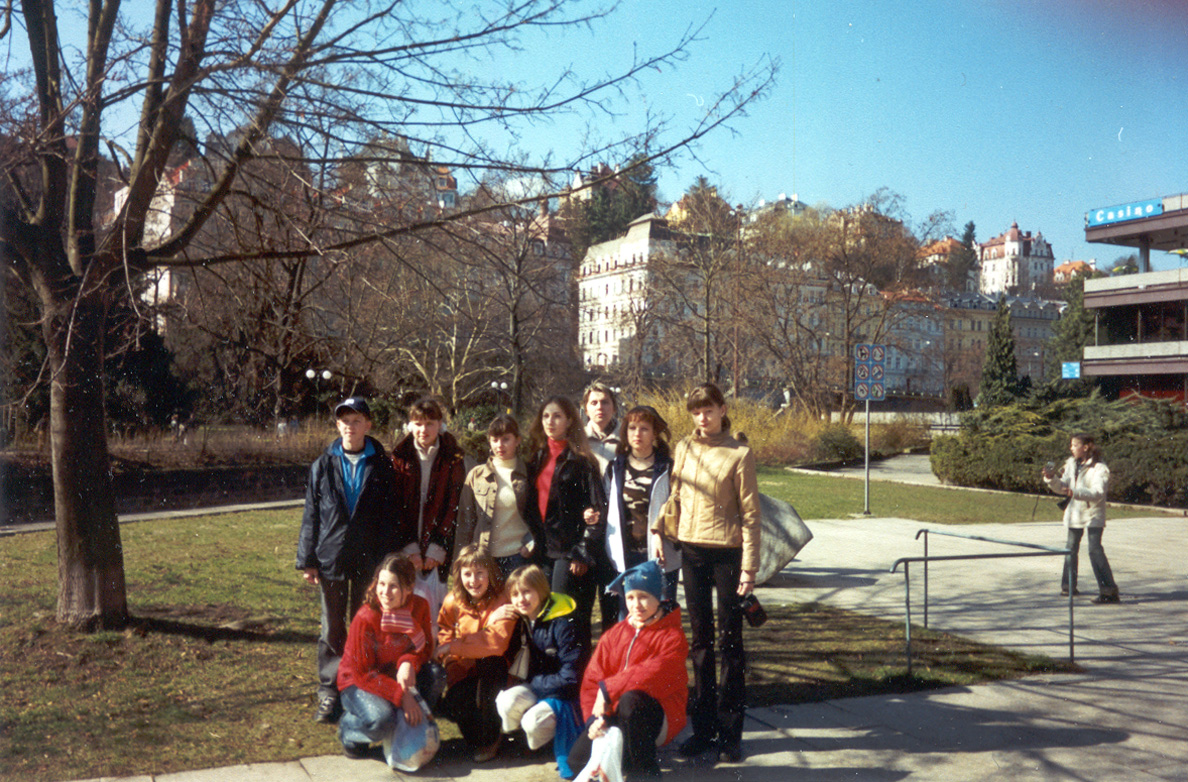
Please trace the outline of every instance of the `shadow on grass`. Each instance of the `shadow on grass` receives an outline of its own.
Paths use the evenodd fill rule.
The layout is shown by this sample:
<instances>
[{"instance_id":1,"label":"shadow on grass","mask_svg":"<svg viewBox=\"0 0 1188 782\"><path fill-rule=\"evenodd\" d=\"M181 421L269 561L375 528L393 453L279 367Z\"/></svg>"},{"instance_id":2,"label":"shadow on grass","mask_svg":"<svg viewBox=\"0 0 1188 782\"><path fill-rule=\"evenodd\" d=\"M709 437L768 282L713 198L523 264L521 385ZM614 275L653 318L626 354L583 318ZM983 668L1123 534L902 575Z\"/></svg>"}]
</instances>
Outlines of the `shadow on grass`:
<instances>
[{"instance_id":1,"label":"shadow on grass","mask_svg":"<svg viewBox=\"0 0 1188 782\"><path fill-rule=\"evenodd\" d=\"M210 642L225 641L243 641L286 644L315 644L318 636L314 633L272 628L286 620L271 616L253 615L239 607L223 604L184 606L145 606L138 609L129 624L131 630L139 635L156 634L178 636Z\"/></svg>"}]
</instances>

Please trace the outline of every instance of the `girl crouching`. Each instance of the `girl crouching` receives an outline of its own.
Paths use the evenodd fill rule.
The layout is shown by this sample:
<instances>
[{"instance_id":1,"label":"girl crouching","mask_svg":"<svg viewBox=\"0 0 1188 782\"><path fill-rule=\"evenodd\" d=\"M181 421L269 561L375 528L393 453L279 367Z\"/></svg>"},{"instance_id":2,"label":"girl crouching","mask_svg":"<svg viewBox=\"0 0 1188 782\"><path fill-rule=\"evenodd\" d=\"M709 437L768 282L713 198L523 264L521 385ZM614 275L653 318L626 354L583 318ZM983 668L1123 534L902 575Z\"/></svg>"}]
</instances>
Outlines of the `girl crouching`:
<instances>
[{"instance_id":1,"label":"girl crouching","mask_svg":"<svg viewBox=\"0 0 1188 782\"><path fill-rule=\"evenodd\" d=\"M574 775L568 763L568 755L580 730L578 693L582 670L588 657L588 647L577 625L575 600L567 595L551 592L549 581L540 567L529 565L516 569L509 578L507 589L511 603L499 610L501 615L511 614L518 619L517 631L512 641L512 650L516 652L513 677L523 682L502 691L496 698L496 708L502 720L502 728L505 734L522 727L530 749L535 750L552 740L559 773L562 778L571 779Z\"/></svg>"},{"instance_id":2,"label":"girl crouching","mask_svg":"<svg viewBox=\"0 0 1188 782\"><path fill-rule=\"evenodd\" d=\"M440 702L440 714L456 722L466 743L473 748L475 762L487 762L497 754L500 736L500 720L495 707L495 696L507 686L508 664L505 656L516 619L497 610L508 603L497 564L485 548L472 544L462 549L453 563L451 589L445 598L439 616L438 648L434 654L445 668L447 688Z\"/></svg>"},{"instance_id":3,"label":"girl crouching","mask_svg":"<svg viewBox=\"0 0 1188 782\"><path fill-rule=\"evenodd\" d=\"M339 735L346 756L352 758L367 757L373 744L384 742L388 764L401 770L414 771L433 757L439 744L436 727L428 724L432 717L423 710L417 687L418 673L427 690L428 671L422 669L430 654L432 638L428 603L413 592L415 569L411 561L401 554L391 554L383 560L365 593L364 602L351 623L337 677L343 711L339 724ZM391 740L397 728L418 728L424 725L412 740L414 746L409 746L408 737L393 751Z\"/></svg>"}]
</instances>

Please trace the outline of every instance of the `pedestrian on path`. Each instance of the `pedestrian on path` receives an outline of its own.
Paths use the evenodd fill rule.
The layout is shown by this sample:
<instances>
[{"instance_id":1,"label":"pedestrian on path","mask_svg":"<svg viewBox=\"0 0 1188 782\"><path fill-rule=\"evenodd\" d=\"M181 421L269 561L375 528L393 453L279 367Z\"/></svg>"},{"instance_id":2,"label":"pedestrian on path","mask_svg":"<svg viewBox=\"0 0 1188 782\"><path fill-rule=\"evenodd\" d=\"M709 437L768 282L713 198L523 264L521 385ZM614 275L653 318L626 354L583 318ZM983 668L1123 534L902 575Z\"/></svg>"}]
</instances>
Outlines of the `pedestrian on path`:
<instances>
[{"instance_id":1,"label":"pedestrian on path","mask_svg":"<svg viewBox=\"0 0 1188 782\"><path fill-rule=\"evenodd\" d=\"M1101 452L1091 435L1079 433L1072 436L1070 442L1070 457L1058 474L1050 465L1043 468L1042 476L1049 489L1068 498L1063 519L1067 534L1066 546L1072 553L1066 560L1061 581L1061 594L1067 596L1070 590L1076 595L1077 585L1078 551L1082 536L1087 532L1089 558L1098 585L1099 595L1092 601L1098 604L1119 603L1119 592L1102 544L1110 469L1101 459Z\"/></svg>"}]
</instances>

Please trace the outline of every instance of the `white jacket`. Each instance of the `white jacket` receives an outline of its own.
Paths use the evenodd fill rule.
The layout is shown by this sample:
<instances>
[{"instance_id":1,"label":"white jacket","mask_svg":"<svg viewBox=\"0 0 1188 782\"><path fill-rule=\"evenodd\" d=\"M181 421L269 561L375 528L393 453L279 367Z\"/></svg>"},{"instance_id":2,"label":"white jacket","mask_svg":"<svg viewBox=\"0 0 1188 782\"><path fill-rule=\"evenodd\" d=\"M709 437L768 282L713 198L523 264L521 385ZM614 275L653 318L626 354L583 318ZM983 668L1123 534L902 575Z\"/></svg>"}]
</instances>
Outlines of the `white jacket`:
<instances>
[{"instance_id":1,"label":"white jacket","mask_svg":"<svg viewBox=\"0 0 1188 782\"><path fill-rule=\"evenodd\" d=\"M1104 462L1096 461L1086 465L1078 465L1074 457L1069 457L1060 473L1054 477L1044 481L1054 493L1062 494L1071 486L1073 493L1071 500L1065 509L1063 519L1065 528L1105 527L1106 500L1109 480L1109 468Z\"/></svg>"},{"instance_id":2,"label":"white jacket","mask_svg":"<svg viewBox=\"0 0 1188 782\"><path fill-rule=\"evenodd\" d=\"M622 487L619 483L614 469L609 468L605 471L604 482L608 500L605 548L609 559L613 564L617 573L621 573L627 568L624 556L624 541L626 521L623 517ZM670 493L670 479L673 463L669 460L665 469L654 476L649 498L648 513L649 530L653 528ZM681 552L674 543L664 540L663 547L665 561L664 572L671 572L681 569ZM649 555L651 559L651 540L649 540ZM656 534L650 532L649 537Z\"/></svg>"}]
</instances>

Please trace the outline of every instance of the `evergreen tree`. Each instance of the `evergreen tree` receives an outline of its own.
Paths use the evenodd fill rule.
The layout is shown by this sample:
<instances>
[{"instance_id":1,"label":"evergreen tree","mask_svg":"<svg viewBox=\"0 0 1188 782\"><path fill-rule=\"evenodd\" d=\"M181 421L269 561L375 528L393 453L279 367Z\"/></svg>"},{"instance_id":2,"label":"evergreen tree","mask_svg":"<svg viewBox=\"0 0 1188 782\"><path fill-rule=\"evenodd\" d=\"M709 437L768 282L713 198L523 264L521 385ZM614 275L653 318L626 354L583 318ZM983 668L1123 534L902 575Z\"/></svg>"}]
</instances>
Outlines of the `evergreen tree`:
<instances>
[{"instance_id":1,"label":"evergreen tree","mask_svg":"<svg viewBox=\"0 0 1188 782\"><path fill-rule=\"evenodd\" d=\"M1015 342L1010 320L1010 309L1003 295L999 300L996 315L992 325L987 344L980 391L978 397L978 406L983 408L1008 404L1018 396L1020 387L1015 350Z\"/></svg>"},{"instance_id":2,"label":"evergreen tree","mask_svg":"<svg viewBox=\"0 0 1188 782\"><path fill-rule=\"evenodd\" d=\"M977 258L975 247L975 225L973 221L969 221L965 226L961 241L962 248L948 256L948 284L951 289L957 291L966 291L969 271L975 266Z\"/></svg>"},{"instance_id":3,"label":"evergreen tree","mask_svg":"<svg viewBox=\"0 0 1188 782\"><path fill-rule=\"evenodd\" d=\"M1084 285L1085 275L1078 275L1069 282L1064 291L1066 306L1060 318L1053 326L1053 337L1050 350L1054 360L1050 369L1050 379L1059 379L1062 362L1078 362L1082 360L1083 348L1092 341L1094 333L1094 316L1084 308Z\"/></svg>"},{"instance_id":4,"label":"evergreen tree","mask_svg":"<svg viewBox=\"0 0 1188 782\"><path fill-rule=\"evenodd\" d=\"M622 235L633 220L654 210L656 206L656 173L643 154L632 157L621 175L592 188L587 199L569 203L562 214L567 221L567 232L573 257L579 259L584 257L589 247Z\"/></svg>"}]
</instances>

